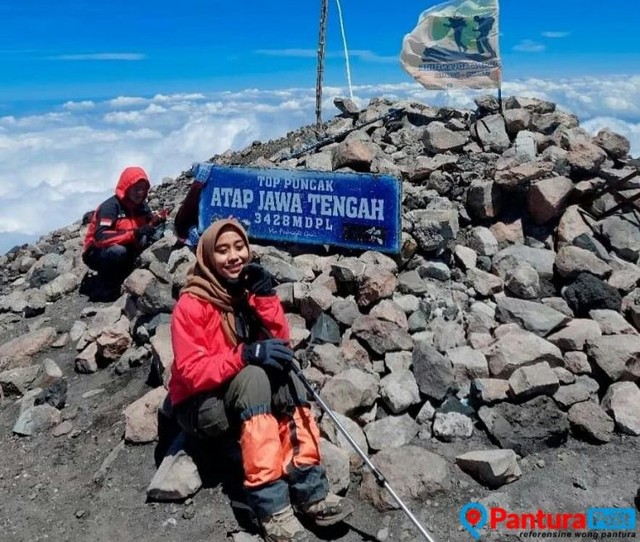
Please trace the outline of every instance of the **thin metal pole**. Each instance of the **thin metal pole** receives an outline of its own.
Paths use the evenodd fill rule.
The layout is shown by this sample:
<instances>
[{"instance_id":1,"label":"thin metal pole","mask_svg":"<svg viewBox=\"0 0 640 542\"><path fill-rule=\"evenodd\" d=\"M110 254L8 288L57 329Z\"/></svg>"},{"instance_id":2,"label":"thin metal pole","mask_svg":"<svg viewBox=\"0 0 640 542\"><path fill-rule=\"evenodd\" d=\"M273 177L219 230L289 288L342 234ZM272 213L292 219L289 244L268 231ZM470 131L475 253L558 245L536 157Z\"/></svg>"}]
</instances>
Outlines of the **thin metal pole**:
<instances>
[{"instance_id":1,"label":"thin metal pole","mask_svg":"<svg viewBox=\"0 0 640 542\"><path fill-rule=\"evenodd\" d=\"M326 35L326 30L328 7L328 0L321 0L321 6L319 32L317 63L316 96L316 127L318 131L322 131L322 96L323 88L324 66Z\"/></svg>"},{"instance_id":2,"label":"thin metal pole","mask_svg":"<svg viewBox=\"0 0 640 542\"><path fill-rule=\"evenodd\" d=\"M301 382L325 412L331 419L342 434L372 472L378 484L382 486L388 491L399 506L405 513L428 542L435 542L429 533L421 524L391 487L382 473L377 469L340 422L331 409L320 396L295 364L292 364L292 369Z\"/></svg>"},{"instance_id":3,"label":"thin metal pole","mask_svg":"<svg viewBox=\"0 0 640 542\"><path fill-rule=\"evenodd\" d=\"M345 29L343 21L342 10L340 0L336 0L341 31L345 56L347 79L350 99L353 100L353 95L351 77L350 63L347 43Z\"/></svg>"}]
</instances>

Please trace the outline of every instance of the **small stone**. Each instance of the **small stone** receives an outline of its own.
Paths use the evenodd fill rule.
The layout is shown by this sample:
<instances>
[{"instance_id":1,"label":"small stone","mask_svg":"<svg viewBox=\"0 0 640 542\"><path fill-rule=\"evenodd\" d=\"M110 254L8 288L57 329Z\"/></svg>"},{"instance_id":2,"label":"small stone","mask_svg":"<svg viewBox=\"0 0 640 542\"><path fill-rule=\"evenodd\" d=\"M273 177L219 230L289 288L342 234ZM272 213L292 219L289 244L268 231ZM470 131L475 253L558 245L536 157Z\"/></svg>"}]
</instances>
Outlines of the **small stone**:
<instances>
[{"instance_id":1,"label":"small stone","mask_svg":"<svg viewBox=\"0 0 640 542\"><path fill-rule=\"evenodd\" d=\"M574 477L572 481L574 487L576 487L580 489L586 490L588 489L586 483L581 479L577 477Z\"/></svg>"},{"instance_id":2,"label":"small stone","mask_svg":"<svg viewBox=\"0 0 640 542\"><path fill-rule=\"evenodd\" d=\"M73 424L69 421L64 421L59 424L53 428L51 432L54 437L59 437L68 434L73 430Z\"/></svg>"},{"instance_id":3,"label":"small stone","mask_svg":"<svg viewBox=\"0 0 640 542\"><path fill-rule=\"evenodd\" d=\"M102 393L106 390L100 388L96 389L93 389L86 392L82 394L82 398L86 399Z\"/></svg>"}]
</instances>

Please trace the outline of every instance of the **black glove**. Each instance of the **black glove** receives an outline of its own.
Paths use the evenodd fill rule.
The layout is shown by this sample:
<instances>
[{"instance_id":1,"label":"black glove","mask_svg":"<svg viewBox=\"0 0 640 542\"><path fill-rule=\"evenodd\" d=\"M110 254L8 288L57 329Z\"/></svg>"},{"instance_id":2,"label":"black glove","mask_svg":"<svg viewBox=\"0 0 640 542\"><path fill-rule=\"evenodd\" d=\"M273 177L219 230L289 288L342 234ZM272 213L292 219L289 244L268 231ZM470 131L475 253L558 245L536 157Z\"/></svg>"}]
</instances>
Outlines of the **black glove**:
<instances>
[{"instance_id":1,"label":"black glove","mask_svg":"<svg viewBox=\"0 0 640 542\"><path fill-rule=\"evenodd\" d=\"M256 263L251 263L246 265L241 275L241 280L243 285L248 291L260 296L265 296L274 295L275 291L273 288L273 276L263 267Z\"/></svg>"},{"instance_id":2,"label":"black glove","mask_svg":"<svg viewBox=\"0 0 640 542\"><path fill-rule=\"evenodd\" d=\"M261 366L264 368L275 369L279 371L289 371L293 358L293 350L287 346L289 342L281 339L267 339L269 340L258 341L244 346L242 358L245 363Z\"/></svg>"},{"instance_id":3,"label":"black glove","mask_svg":"<svg viewBox=\"0 0 640 542\"><path fill-rule=\"evenodd\" d=\"M134 230L135 237L139 241L146 237L148 240L153 236L155 232L155 228L150 225L144 225Z\"/></svg>"}]
</instances>

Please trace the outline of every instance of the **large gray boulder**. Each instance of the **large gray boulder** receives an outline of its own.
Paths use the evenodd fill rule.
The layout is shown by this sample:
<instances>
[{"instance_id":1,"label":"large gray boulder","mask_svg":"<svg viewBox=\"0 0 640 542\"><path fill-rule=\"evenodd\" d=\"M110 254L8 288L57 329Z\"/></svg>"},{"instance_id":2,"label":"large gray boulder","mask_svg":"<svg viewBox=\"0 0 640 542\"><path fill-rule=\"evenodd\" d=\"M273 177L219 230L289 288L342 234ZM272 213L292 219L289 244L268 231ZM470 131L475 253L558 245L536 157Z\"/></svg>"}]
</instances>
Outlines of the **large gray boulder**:
<instances>
[{"instance_id":1,"label":"large gray boulder","mask_svg":"<svg viewBox=\"0 0 640 542\"><path fill-rule=\"evenodd\" d=\"M552 366L561 366L563 362L562 354L559 348L546 340L530 332L517 328L515 328L500 337L483 350L487 359L491 376L504 378L508 378L516 369L545 361Z\"/></svg>"},{"instance_id":2,"label":"large gray boulder","mask_svg":"<svg viewBox=\"0 0 640 542\"><path fill-rule=\"evenodd\" d=\"M349 415L353 414L371 407L374 403L378 395L379 377L365 372L358 369L352 368L344 371L328 380L322 388L322 396L332 410L342 414Z\"/></svg>"},{"instance_id":3,"label":"large gray boulder","mask_svg":"<svg viewBox=\"0 0 640 542\"><path fill-rule=\"evenodd\" d=\"M590 339L587 343L587 352L589 359L607 375L607 377L613 381L624 379L629 380L640 380L640 335L606 335Z\"/></svg>"},{"instance_id":4,"label":"large gray boulder","mask_svg":"<svg viewBox=\"0 0 640 542\"><path fill-rule=\"evenodd\" d=\"M461 469L469 474L483 484L490 488L494 489L506 484L516 481L523 474L517 462L517 456L513 450L479 450L465 453L456 457L456 463Z\"/></svg>"},{"instance_id":5,"label":"large gray boulder","mask_svg":"<svg viewBox=\"0 0 640 542\"><path fill-rule=\"evenodd\" d=\"M613 438L614 426L614 420L596 403L589 401L585 401L573 405L569 410L568 417L571 424L572 433L579 438L600 443L604 443L608 442Z\"/></svg>"},{"instance_id":6,"label":"large gray boulder","mask_svg":"<svg viewBox=\"0 0 640 542\"><path fill-rule=\"evenodd\" d=\"M602 407L606 412L612 416L615 421L616 427L620 432L635 436L640 436L640 389L634 382L619 382L610 386L602 401Z\"/></svg>"},{"instance_id":7,"label":"large gray boulder","mask_svg":"<svg viewBox=\"0 0 640 542\"><path fill-rule=\"evenodd\" d=\"M600 232L608 241L612 248L620 257L633 262L637 261L640 254L640 229L638 226L638 213L630 213L625 215L616 215L608 217L598 223L598 227Z\"/></svg>"},{"instance_id":8,"label":"large gray boulder","mask_svg":"<svg viewBox=\"0 0 640 542\"><path fill-rule=\"evenodd\" d=\"M412 357L412 370L419 388L420 393L433 400L440 401L444 398L451 389L455 388L453 367L451 361L446 357L439 353L434 347L423 341L418 341L414 347Z\"/></svg>"},{"instance_id":9,"label":"large gray boulder","mask_svg":"<svg viewBox=\"0 0 640 542\"><path fill-rule=\"evenodd\" d=\"M507 323L517 323L525 329L544 337L570 320L566 315L546 305L532 301L502 296L497 298L497 314L498 320Z\"/></svg>"},{"instance_id":10,"label":"large gray boulder","mask_svg":"<svg viewBox=\"0 0 640 542\"><path fill-rule=\"evenodd\" d=\"M481 406L478 414L486 429L495 441L504 449L513 449L517 454L524 456L563 444L567 439L569 428L569 423L566 414L559 409L551 398L544 396L540 396L520 405L515 405L508 403L501 403L491 407Z\"/></svg>"},{"instance_id":11,"label":"large gray boulder","mask_svg":"<svg viewBox=\"0 0 640 542\"><path fill-rule=\"evenodd\" d=\"M450 484L447 462L441 457L418 446L408 445L402 447L383 450L372 456L371 461L378 470L383 473L388 483L403 502L408 499L424 499L448 491ZM379 484L371 471L367 470L364 474L359 494L362 499L370 503L380 511L385 511L399 508L398 504L384 487Z\"/></svg>"}]
</instances>

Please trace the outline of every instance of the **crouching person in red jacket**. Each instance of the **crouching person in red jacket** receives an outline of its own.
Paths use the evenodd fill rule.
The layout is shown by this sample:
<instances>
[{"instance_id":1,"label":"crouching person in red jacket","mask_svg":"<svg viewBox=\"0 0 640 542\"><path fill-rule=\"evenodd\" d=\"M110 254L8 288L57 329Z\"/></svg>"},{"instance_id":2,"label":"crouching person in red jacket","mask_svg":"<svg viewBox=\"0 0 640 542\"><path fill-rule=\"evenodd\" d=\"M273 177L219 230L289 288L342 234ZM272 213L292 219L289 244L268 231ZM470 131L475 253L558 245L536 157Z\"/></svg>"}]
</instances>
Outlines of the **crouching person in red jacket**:
<instances>
[{"instance_id":1,"label":"crouching person in red jacket","mask_svg":"<svg viewBox=\"0 0 640 542\"><path fill-rule=\"evenodd\" d=\"M150 183L146 173L141 167L126 167L121 174L115 190L115 195L101 203L94 213L88 228L83 245L83 261L90 268L98 272L101 282L106 285L119 286L133 269L135 259L146 246L151 242L156 226L165 220L166 216L161 213L153 214L146 203Z\"/></svg>"},{"instance_id":2,"label":"crouching person in red jacket","mask_svg":"<svg viewBox=\"0 0 640 542\"><path fill-rule=\"evenodd\" d=\"M307 541L308 535L294 514L294 509L322 526L337 524L353 512L353 503L329 492L326 472L321 463L319 451L319 430L311 413L304 387L290 369L294 353L289 347L289 330L280 301L273 288L271 275L258 264L250 263L250 250L246 233L237 221L229 219L215 222L204 232L197 245L197 260L190 272L172 316L172 340L174 357L169 384L169 395L178 424L189 434L206 439L219 437L231 430L238 437L241 452L247 500L260 522L266 540L272 542Z\"/></svg>"}]
</instances>

